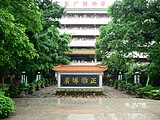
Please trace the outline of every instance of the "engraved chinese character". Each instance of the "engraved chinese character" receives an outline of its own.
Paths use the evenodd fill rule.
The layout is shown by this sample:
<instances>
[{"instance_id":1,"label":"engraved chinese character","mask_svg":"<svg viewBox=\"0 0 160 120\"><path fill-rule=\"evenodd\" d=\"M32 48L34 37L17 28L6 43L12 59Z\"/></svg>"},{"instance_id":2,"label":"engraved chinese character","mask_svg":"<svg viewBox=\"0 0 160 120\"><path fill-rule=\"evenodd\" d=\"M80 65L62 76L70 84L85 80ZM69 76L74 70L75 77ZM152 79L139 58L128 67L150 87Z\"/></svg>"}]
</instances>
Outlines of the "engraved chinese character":
<instances>
[{"instance_id":1,"label":"engraved chinese character","mask_svg":"<svg viewBox=\"0 0 160 120\"><path fill-rule=\"evenodd\" d=\"M88 4L88 2L87 1L83 1L83 6L87 6Z\"/></svg>"},{"instance_id":2,"label":"engraved chinese character","mask_svg":"<svg viewBox=\"0 0 160 120\"><path fill-rule=\"evenodd\" d=\"M75 77L73 77L72 81L74 84L78 84L79 82L78 77L73 78Z\"/></svg>"},{"instance_id":3,"label":"engraved chinese character","mask_svg":"<svg viewBox=\"0 0 160 120\"><path fill-rule=\"evenodd\" d=\"M90 84L97 84L96 78L91 78Z\"/></svg>"},{"instance_id":4,"label":"engraved chinese character","mask_svg":"<svg viewBox=\"0 0 160 120\"><path fill-rule=\"evenodd\" d=\"M69 2L67 1L65 1L65 7L69 6Z\"/></svg>"},{"instance_id":5,"label":"engraved chinese character","mask_svg":"<svg viewBox=\"0 0 160 120\"><path fill-rule=\"evenodd\" d=\"M69 84L70 82L70 80L67 76L64 81L64 84Z\"/></svg>"},{"instance_id":6,"label":"engraved chinese character","mask_svg":"<svg viewBox=\"0 0 160 120\"><path fill-rule=\"evenodd\" d=\"M98 3L94 1L93 3L92 1L92 5L95 7L97 4Z\"/></svg>"},{"instance_id":7,"label":"engraved chinese character","mask_svg":"<svg viewBox=\"0 0 160 120\"><path fill-rule=\"evenodd\" d=\"M74 2L74 6L75 6L79 3L78 2L79 1Z\"/></svg>"},{"instance_id":8,"label":"engraved chinese character","mask_svg":"<svg viewBox=\"0 0 160 120\"><path fill-rule=\"evenodd\" d=\"M105 1L101 1L101 5L102 7L105 6Z\"/></svg>"},{"instance_id":9,"label":"engraved chinese character","mask_svg":"<svg viewBox=\"0 0 160 120\"><path fill-rule=\"evenodd\" d=\"M88 83L88 79L86 77L82 77L81 82L81 83L86 84Z\"/></svg>"}]
</instances>

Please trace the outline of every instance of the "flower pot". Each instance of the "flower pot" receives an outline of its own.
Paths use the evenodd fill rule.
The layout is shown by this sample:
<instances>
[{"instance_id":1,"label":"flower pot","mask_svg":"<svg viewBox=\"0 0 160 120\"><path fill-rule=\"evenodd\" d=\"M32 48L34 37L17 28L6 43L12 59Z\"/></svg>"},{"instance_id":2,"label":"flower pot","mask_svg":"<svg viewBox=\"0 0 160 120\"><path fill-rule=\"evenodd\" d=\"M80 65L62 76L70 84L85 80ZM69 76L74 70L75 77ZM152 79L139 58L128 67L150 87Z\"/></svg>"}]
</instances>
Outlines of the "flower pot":
<instances>
[{"instance_id":1,"label":"flower pot","mask_svg":"<svg viewBox=\"0 0 160 120\"><path fill-rule=\"evenodd\" d=\"M142 98L143 97L142 93L138 92L136 94L137 99L138 98Z\"/></svg>"}]
</instances>

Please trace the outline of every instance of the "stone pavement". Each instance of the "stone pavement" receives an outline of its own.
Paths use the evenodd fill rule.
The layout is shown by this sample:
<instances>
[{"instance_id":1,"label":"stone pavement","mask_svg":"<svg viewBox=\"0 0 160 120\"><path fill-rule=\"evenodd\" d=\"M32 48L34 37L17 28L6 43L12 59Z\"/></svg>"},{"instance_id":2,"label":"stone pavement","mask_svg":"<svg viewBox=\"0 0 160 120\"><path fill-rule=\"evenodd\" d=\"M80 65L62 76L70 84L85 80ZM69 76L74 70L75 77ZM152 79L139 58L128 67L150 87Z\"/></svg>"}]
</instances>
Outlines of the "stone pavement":
<instances>
[{"instance_id":1,"label":"stone pavement","mask_svg":"<svg viewBox=\"0 0 160 120\"><path fill-rule=\"evenodd\" d=\"M89 97L85 98L79 97L78 98L74 97L62 97L56 96L54 95L55 91L55 86L51 86L41 90L42 91L37 91L32 95L27 95L26 98L16 98L14 99L16 104L16 111L7 119L5 120L160 120L160 102L159 100L155 100L145 99L134 98L134 96L130 96L122 92L118 91L111 87L105 87L105 92L106 96L94 97Z\"/></svg>"},{"instance_id":2,"label":"stone pavement","mask_svg":"<svg viewBox=\"0 0 160 120\"><path fill-rule=\"evenodd\" d=\"M47 87L43 89L42 89L39 91L35 91L32 95L30 94L26 95L25 98L45 98L58 97L56 96L55 95L55 94L57 86L49 86L51 87ZM130 95L124 94L124 91L119 91L113 88L114 87L103 86L104 90L105 96L101 96L101 97L110 98L128 98L135 97ZM93 96L92 96L93 98L95 97ZM63 97L65 97L64 95ZM89 95L88 97L90 97Z\"/></svg>"}]
</instances>

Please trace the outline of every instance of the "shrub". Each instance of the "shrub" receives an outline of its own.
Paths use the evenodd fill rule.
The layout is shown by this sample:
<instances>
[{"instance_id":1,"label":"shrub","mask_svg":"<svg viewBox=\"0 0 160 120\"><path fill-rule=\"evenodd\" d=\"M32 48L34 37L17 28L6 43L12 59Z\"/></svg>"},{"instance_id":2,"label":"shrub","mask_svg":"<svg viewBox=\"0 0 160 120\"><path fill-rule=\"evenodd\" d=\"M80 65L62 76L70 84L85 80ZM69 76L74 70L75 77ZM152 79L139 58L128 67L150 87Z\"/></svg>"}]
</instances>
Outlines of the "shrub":
<instances>
[{"instance_id":1,"label":"shrub","mask_svg":"<svg viewBox=\"0 0 160 120\"><path fill-rule=\"evenodd\" d=\"M18 86L17 86L13 84L9 87L9 91L10 97L16 97L18 95L19 91L19 90Z\"/></svg>"},{"instance_id":2,"label":"shrub","mask_svg":"<svg viewBox=\"0 0 160 120\"><path fill-rule=\"evenodd\" d=\"M37 86L41 86L43 82L42 80L39 80L36 82Z\"/></svg>"},{"instance_id":3,"label":"shrub","mask_svg":"<svg viewBox=\"0 0 160 120\"><path fill-rule=\"evenodd\" d=\"M128 83L124 85L124 88L128 90L131 90L132 84L130 83Z\"/></svg>"},{"instance_id":4,"label":"shrub","mask_svg":"<svg viewBox=\"0 0 160 120\"><path fill-rule=\"evenodd\" d=\"M0 93L0 118L7 118L15 109L14 105L14 101L10 98L5 96L4 95L1 91Z\"/></svg>"},{"instance_id":5,"label":"shrub","mask_svg":"<svg viewBox=\"0 0 160 120\"><path fill-rule=\"evenodd\" d=\"M131 87L131 89L133 92L137 92L140 87L141 89L142 85L143 84L138 83L134 85Z\"/></svg>"},{"instance_id":6,"label":"shrub","mask_svg":"<svg viewBox=\"0 0 160 120\"><path fill-rule=\"evenodd\" d=\"M153 90L149 90L151 91L145 93L146 96L150 98L159 100L160 98L160 88L159 90L157 89Z\"/></svg>"},{"instance_id":7,"label":"shrub","mask_svg":"<svg viewBox=\"0 0 160 120\"><path fill-rule=\"evenodd\" d=\"M114 84L114 88L117 89L118 89L118 80L115 80Z\"/></svg>"},{"instance_id":8,"label":"shrub","mask_svg":"<svg viewBox=\"0 0 160 120\"><path fill-rule=\"evenodd\" d=\"M19 90L22 91L26 91L24 92L28 91L29 87L29 84L28 84L23 83L19 85Z\"/></svg>"},{"instance_id":9,"label":"shrub","mask_svg":"<svg viewBox=\"0 0 160 120\"><path fill-rule=\"evenodd\" d=\"M115 79L114 81L114 79L110 79L109 84L110 82L110 86L114 86Z\"/></svg>"},{"instance_id":10,"label":"shrub","mask_svg":"<svg viewBox=\"0 0 160 120\"><path fill-rule=\"evenodd\" d=\"M118 87L120 88L124 88L125 84L126 84L126 81L122 80L118 80Z\"/></svg>"},{"instance_id":11,"label":"shrub","mask_svg":"<svg viewBox=\"0 0 160 120\"><path fill-rule=\"evenodd\" d=\"M141 88L140 87L138 91L143 94L143 93L148 92L153 89L155 88L150 85L148 85L146 86Z\"/></svg>"},{"instance_id":12,"label":"shrub","mask_svg":"<svg viewBox=\"0 0 160 120\"><path fill-rule=\"evenodd\" d=\"M29 89L36 89L36 84L37 83L33 82L29 84Z\"/></svg>"},{"instance_id":13,"label":"shrub","mask_svg":"<svg viewBox=\"0 0 160 120\"><path fill-rule=\"evenodd\" d=\"M157 93L153 94L153 98L159 100L160 100L160 90L158 90Z\"/></svg>"}]
</instances>

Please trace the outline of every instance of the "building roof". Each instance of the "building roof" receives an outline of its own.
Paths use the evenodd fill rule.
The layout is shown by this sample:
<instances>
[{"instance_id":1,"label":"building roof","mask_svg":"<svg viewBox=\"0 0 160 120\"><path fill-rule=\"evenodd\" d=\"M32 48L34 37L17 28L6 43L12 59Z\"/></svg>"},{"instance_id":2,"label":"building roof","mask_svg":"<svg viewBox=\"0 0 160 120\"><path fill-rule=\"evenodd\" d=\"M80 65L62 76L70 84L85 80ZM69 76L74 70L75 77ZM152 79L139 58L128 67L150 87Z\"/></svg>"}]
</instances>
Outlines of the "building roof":
<instances>
[{"instance_id":1,"label":"building roof","mask_svg":"<svg viewBox=\"0 0 160 120\"><path fill-rule=\"evenodd\" d=\"M108 66L93 65L61 65L57 66L53 66L53 68L51 68L55 71L64 72L76 71L74 72L84 72L82 71L86 72L84 71L90 72L88 71L96 72L100 72L104 71L108 69Z\"/></svg>"}]
</instances>

